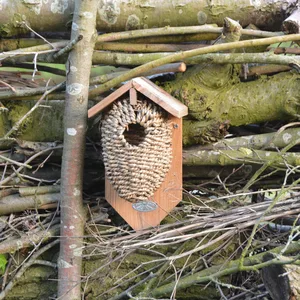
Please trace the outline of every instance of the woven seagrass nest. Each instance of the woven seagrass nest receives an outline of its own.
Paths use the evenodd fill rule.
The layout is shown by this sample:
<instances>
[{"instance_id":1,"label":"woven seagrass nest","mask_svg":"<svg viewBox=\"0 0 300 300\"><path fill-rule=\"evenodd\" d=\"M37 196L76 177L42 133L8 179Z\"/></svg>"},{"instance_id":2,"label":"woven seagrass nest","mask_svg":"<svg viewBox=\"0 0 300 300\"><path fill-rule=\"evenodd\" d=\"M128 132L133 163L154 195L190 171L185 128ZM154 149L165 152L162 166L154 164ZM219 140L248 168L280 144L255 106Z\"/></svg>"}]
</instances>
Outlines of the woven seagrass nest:
<instances>
[{"instance_id":1,"label":"woven seagrass nest","mask_svg":"<svg viewBox=\"0 0 300 300\"><path fill-rule=\"evenodd\" d=\"M129 99L115 101L110 110L104 114L101 124L101 137L103 152L103 159L107 177L118 193L121 198L131 202L147 201L161 185L170 167L172 158L172 131L165 112L158 106L153 103L146 100L138 100L137 105L131 105Z\"/></svg>"}]
</instances>

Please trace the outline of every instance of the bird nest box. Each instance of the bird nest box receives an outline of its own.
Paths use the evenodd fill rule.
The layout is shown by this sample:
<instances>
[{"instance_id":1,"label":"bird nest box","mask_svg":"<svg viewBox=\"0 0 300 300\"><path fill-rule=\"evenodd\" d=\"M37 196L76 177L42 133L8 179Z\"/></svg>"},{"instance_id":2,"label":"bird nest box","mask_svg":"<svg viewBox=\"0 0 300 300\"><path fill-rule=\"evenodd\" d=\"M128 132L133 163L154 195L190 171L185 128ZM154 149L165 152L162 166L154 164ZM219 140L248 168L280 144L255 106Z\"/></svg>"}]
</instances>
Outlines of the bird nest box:
<instances>
[{"instance_id":1,"label":"bird nest box","mask_svg":"<svg viewBox=\"0 0 300 300\"><path fill-rule=\"evenodd\" d=\"M105 170L105 198L113 207L127 222L133 229L139 230L158 225L161 221L180 201L182 197L182 117L188 114L187 107L150 81L146 78L140 77L131 80L87 111L90 118L102 111L101 129L101 140Z\"/></svg>"}]
</instances>

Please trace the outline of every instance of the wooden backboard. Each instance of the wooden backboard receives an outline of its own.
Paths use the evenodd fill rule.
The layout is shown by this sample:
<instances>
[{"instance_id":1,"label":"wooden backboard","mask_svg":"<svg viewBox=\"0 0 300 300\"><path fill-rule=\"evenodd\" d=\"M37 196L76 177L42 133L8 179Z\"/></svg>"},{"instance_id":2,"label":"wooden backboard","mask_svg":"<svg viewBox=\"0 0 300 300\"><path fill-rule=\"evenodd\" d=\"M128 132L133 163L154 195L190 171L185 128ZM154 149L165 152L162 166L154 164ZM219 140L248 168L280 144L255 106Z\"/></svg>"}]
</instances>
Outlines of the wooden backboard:
<instances>
[{"instance_id":1,"label":"wooden backboard","mask_svg":"<svg viewBox=\"0 0 300 300\"><path fill-rule=\"evenodd\" d=\"M151 227L157 226L166 216L182 199L182 119L173 116L169 113L169 120L172 124L172 161L170 169L165 178L165 179L160 187L149 200L153 201L158 205L157 209L150 212L141 212L134 209L131 203L119 197L117 192L107 178L105 181L105 198L127 223L136 231Z\"/></svg>"}]
</instances>

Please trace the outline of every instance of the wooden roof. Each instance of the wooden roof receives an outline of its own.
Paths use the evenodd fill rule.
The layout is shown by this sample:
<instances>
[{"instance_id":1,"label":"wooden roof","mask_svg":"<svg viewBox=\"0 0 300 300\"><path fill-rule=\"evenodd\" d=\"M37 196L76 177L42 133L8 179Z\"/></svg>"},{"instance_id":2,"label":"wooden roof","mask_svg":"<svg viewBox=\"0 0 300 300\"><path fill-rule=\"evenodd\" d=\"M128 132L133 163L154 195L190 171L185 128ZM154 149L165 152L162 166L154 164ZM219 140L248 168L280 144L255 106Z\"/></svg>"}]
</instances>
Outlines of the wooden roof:
<instances>
[{"instance_id":1,"label":"wooden roof","mask_svg":"<svg viewBox=\"0 0 300 300\"><path fill-rule=\"evenodd\" d=\"M105 98L97 104L88 110L88 117L91 118L111 104L126 92L135 90L141 93L158 105L162 107L166 111L176 117L181 118L188 114L188 110L187 106L186 106L159 87L146 78L142 77L138 77L133 79L125 84L121 87ZM131 92L129 97L135 97L136 93ZM135 99L129 99L134 103Z\"/></svg>"}]
</instances>

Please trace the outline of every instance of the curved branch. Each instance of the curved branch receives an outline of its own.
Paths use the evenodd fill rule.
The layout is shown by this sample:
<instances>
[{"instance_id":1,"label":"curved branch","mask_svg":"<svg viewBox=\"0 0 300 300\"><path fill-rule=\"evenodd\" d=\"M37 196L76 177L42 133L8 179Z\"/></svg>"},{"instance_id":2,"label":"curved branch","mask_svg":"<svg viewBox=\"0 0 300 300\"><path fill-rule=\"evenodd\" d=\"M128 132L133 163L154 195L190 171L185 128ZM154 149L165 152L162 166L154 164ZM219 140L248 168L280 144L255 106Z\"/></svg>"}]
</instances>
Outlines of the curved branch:
<instances>
[{"instance_id":1,"label":"curved branch","mask_svg":"<svg viewBox=\"0 0 300 300\"><path fill-rule=\"evenodd\" d=\"M276 37L243 41L214 45L203 48L187 51L170 55L145 64L127 72L125 75L118 76L118 77L104 84L97 88L90 91L89 96L91 97L95 97L104 92L108 90L125 81L138 76L143 73L153 68L158 67L162 65L174 62L179 61L198 55L240 48L257 46L260 45L267 45L280 42L289 41L300 40L300 34L293 34L295 35L280 36Z\"/></svg>"}]
</instances>

